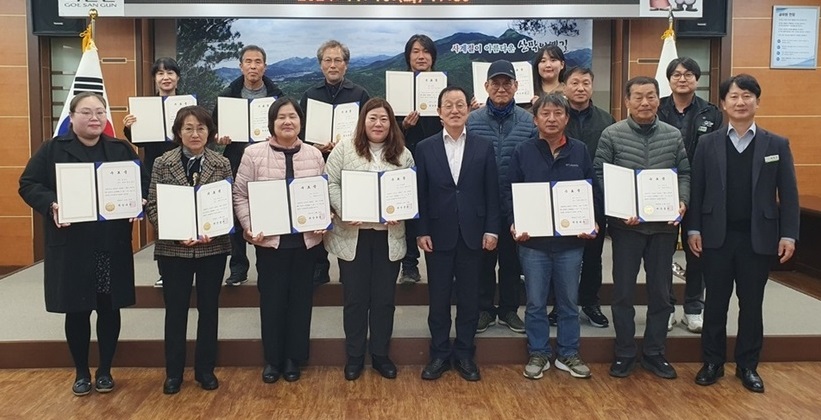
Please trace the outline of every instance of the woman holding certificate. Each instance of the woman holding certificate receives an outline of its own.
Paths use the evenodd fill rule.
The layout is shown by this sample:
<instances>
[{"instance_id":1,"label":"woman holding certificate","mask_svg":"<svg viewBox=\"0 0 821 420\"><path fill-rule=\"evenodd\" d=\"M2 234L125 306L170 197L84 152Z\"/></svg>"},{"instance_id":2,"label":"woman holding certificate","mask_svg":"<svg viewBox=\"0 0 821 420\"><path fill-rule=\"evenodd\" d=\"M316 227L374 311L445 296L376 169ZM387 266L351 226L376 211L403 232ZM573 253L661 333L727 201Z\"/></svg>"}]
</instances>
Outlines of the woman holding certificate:
<instances>
[{"instance_id":1,"label":"woman holding certificate","mask_svg":"<svg viewBox=\"0 0 821 420\"><path fill-rule=\"evenodd\" d=\"M156 60L152 66L151 70L151 74L155 82L155 86L157 95L162 97L173 96L177 94L177 86L180 79L180 69L177 63L173 58L167 57L163 57ZM143 149L144 158L143 163L150 178L153 167L154 161L164 153L178 146L174 143L169 141L153 141L151 142L131 142L135 145ZM123 120L123 135L130 141L132 141L131 130L131 126L137 122L137 117L132 114L127 114ZM155 283L155 287L162 287L162 277L163 271L158 259L157 266L160 278Z\"/></svg>"},{"instance_id":2,"label":"woman holding certificate","mask_svg":"<svg viewBox=\"0 0 821 420\"><path fill-rule=\"evenodd\" d=\"M564 79L566 68L566 64L565 57L560 47L549 44L540 49L536 54L532 62L534 89L535 96L531 100L531 104L535 102L539 97L552 93L562 94L564 87Z\"/></svg>"},{"instance_id":3,"label":"woman holding certificate","mask_svg":"<svg viewBox=\"0 0 821 420\"><path fill-rule=\"evenodd\" d=\"M193 281L196 276L196 284L198 321L195 356L195 379L204 390L213 390L220 386L214 372L217 349L218 303L221 284L227 257L231 250L230 238L226 235L212 238L204 235L199 237L181 241L157 240L155 244L155 258L162 264L164 277L163 294L166 308L165 319L165 342L166 378L163 388L164 394L174 394L180 391L185 363L186 343L186 328ZM158 223L157 184L195 187L229 179L231 175L230 162L220 154L206 147L215 142L216 128L210 113L200 106L186 106L178 112L172 128L175 142L179 147L164 154L156 160L150 184L147 211L149 219L163 237L163 226Z\"/></svg>"},{"instance_id":4,"label":"woman holding certificate","mask_svg":"<svg viewBox=\"0 0 821 420\"><path fill-rule=\"evenodd\" d=\"M400 262L406 252L404 221L390 221L383 223L348 220L343 205L343 187L348 193L356 189L357 185L342 185L342 171L359 171L378 172L414 167L414 160L404 145L404 139L390 104L382 98L374 98L365 103L361 110L353 141L339 143L328 157L327 168L331 206L335 213L333 228L324 238L327 249L339 258L340 278L344 288L344 304L343 321L346 338L347 361L344 370L346 380L355 380L361 375L364 365L367 338L370 326L370 350L373 367L385 378L396 378L396 367L388 356L389 344L393 329L395 284Z\"/></svg>"},{"instance_id":5,"label":"woman holding certificate","mask_svg":"<svg viewBox=\"0 0 821 420\"><path fill-rule=\"evenodd\" d=\"M288 201L287 196L275 197L251 196L249 182L283 180L319 176L324 172L325 164L320 149L304 144L298 136L305 118L297 101L283 96L272 104L268 113L268 124L271 135L266 142L255 143L246 148L239 167L233 194L235 213L242 227L245 239L255 246L260 297L260 314L265 365L261 378L266 384L275 382L281 377L290 382L300 379L300 364L308 360L313 286L312 281L317 250L321 247L322 231L271 235L252 225L251 201L271 199ZM271 202L262 206L270 209L276 204Z\"/></svg>"},{"instance_id":6,"label":"woman holding certificate","mask_svg":"<svg viewBox=\"0 0 821 420\"><path fill-rule=\"evenodd\" d=\"M72 390L76 396L88 395L93 387L89 367L90 317L92 310L97 312L96 328L100 359L95 376L94 388L101 393L113 391L114 383L110 370L120 331L120 308L135 304L133 252L131 247L133 219L126 219L77 223L62 223L60 211L58 165L68 163L133 161L139 159L128 143L103 134L107 118L106 103L102 97L92 92L82 92L73 97L69 104L70 120L69 132L44 143L29 161L20 179L19 193L26 203L43 216L45 233L44 282L46 311L65 314L65 333L76 371L76 377ZM63 178L64 183L78 185L83 183ZM89 175L93 183L94 175Z\"/></svg>"}]
</instances>

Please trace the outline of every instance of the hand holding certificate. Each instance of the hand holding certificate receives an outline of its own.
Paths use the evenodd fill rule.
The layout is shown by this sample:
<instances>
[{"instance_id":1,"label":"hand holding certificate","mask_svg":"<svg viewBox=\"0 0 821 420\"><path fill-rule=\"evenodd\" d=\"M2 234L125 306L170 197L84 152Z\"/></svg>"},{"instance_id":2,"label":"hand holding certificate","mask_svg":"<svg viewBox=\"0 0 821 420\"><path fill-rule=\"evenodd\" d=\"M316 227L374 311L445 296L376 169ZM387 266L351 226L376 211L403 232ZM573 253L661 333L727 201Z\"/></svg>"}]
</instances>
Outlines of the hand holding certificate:
<instances>
[{"instance_id":1,"label":"hand holding certificate","mask_svg":"<svg viewBox=\"0 0 821 420\"><path fill-rule=\"evenodd\" d=\"M396 116L406 116L416 110L421 116L437 116L438 95L447 85L447 75L443 72L410 72L386 71L386 99L392 106Z\"/></svg>"},{"instance_id":2,"label":"hand holding certificate","mask_svg":"<svg viewBox=\"0 0 821 420\"><path fill-rule=\"evenodd\" d=\"M173 137L172 129L174 121L179 110L184 107L197 104L196 98L192 95L177 95L162 97L129 97L129 112L136 117L136 121L131 127L131 142L138 143L172 141Z\"/></svg>"},{"instance_id":3,"label":"hand holding certificate","mask_svg":"<svg viewBox=\"0 0 821 420\"><path fill-rule=\"evenodd\" d=\"M55 164L57 202L59 206L57 222L63 224L81 222L139 218L143 215L140 161L121 161L119 162L73 163L61 163Z\"/></svg>"},{"instance_id":4,"label":"hand holding certificate","mask_svg":"<svg viewBox=\"0 0 821 420\"><path fill-rule=\"evenodd\" d=\"M342 170L342 220L348 222L360 222L383 223L419 218L416 169L412 168L380 172L354 171Z\"/></svg>"},{"instance_id":5,"label":"hand holding certificate","mask_svg":"<svg viewBox=\"0 0 821 420\"><path fill-rule=\"evenodd\" d=\"M305 141L312 143L324 145L330 143L338 143L342 141L347 141L353 138L354 133L359 115L359 103L356 102L334 105L311 99L307 100Z\"/></svg>"},{"instance_id":6,"label":"hand holding certificate","mask_svg":"<svg viewBox=\"0 0 821 420\"><path fill-rule=\"evenodd\" d=\"M515 183L511 185L513 200L514 222L517 240L526 240L533 237L572 236L590 237L596 235L592 180L576 180L574 181L555 181L548 183Z\"/></svg>"},{"instance_id":7,"label":"hand holding certificate","mask_svg":"<svg viewBox=\"0 0 821 420\"><path fill-rule=\"evenodd\" d=\"M160 184L156 184L157 198L158 228L158 239L163 240L191 241L206 236L210 238L227 234L233 232L233 211L231 189L231 183L228 179L195 187Z\"/></svg>"},{"instance_id":8,"label":"hand holding certificate","mask_svg":"<svg viewBox=\"0 0 821 420\"><path fill-rule=\"evenodd\" d=\"M634 170L605 163L603 169L605 201L605 215L625 219L637 218L641 222L678 222L681 218L679 211L678 177L675 169L642 169Z\"/></svg>"},{"instance_id":9,"label":"hand holding certificate","mask_svg":"<svg viewBox=\"0 0 821 420\"><path fill-rule=\"evenodd\" d=\"M326 230L331 229L331 216L327 177L323 175L289 180L288 189L290 200L292 233Z\"/></svg>"},{"instance_id":10,"label":"hand holding certificate","mask_svg":"<svg viewBox=\"0 0 821 420\"><path fill-rule=\"evenodd\" d=\"M277 98L270 97L250 99L223 97L218 97L218 117L219 137L230 137L232 142L257 142L267 139L269 134L268 125L268 111L271 105Z\"/></svg>"}]
</instances>

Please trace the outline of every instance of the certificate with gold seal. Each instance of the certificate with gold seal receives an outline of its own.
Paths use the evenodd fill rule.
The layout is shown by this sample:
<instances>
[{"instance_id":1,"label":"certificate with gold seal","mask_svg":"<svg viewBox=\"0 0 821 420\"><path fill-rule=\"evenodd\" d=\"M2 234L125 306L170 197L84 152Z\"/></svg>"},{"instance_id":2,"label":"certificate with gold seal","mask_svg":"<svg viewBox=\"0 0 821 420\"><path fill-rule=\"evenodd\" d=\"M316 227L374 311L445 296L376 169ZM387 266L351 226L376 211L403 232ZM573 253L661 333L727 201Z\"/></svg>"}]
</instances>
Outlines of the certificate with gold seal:
<instances>
[{"instance_id":1,"label":"certificate with gold seal","mask_svg":"<svg viewBox=\"0 0 821 420\"><path fill-rule=\"evenodd\" d=\"M326 230L331 229L331 210L328 189L327 175L288 179L288 189L290 200L290 205L292 233Z\"/></svg>"},{"instance_id":2,"label":"certificate with gold seal","mask_svg":"<svg viewBox=\"0 0 821 420\"><path fill-rule=\"evenodd\" d=\"M553 219L551 212L551 198L550 183L544 182L532 182L528 183L511 183L512 197L512 202L514 218L514 223L517 234L527 233L531 237L549 237L554 235Z\"/></svg>"},{"instance_id":3,"label":"certificate with gold seal","mask_svg":"<svg viewBox=\"0 0 821 420\"><path fill-rule=\"evenodd\" d=\"M252 99L249 104L249 135L252 142L257 142L266 140L270 134L268 126L268 112L271 106L274 102L276 98L270 97L260 98Z\"/></svg>"},{"instance_id":4,"label":"certificate with gold seal","mask_svg":"<svg viewBox=\"0 0 821 420\"><path fill-rule=\"evenodd\" d=\"M584 233L593 234L595 230L595 220L593 194L592 180L561 181L555 181L551 183L553 210L553 217L555 236L574 236Z\"/></svg>"},{"instance_id":5,"label":"certificate with gold seal","mask_svg":"<svg viewBox=\"0 0 821 420\"><path fill-rule=\"evenodd\" d=\"M305 136L305 141L310 143L321 144L327 144L330 142L338 143L343 141L347 141L353 138L359 115L359 102L353 102L334 105L312 99L308 99L306 107Z\"/></svg>"},{"instance_id":6,"label":"certificate with gold seal","mask_svg":"<svg viewBox=\"0 0 821 420\"><path fill-rule=\"evenodd\" d=\"M638 218L644 222L661 222L680 221L679 204L678 175L675 169L648 169L636 170L636 179L638 203Z\"/></svg>"},{"instance_id":7,"label":"certificate with gold seal","mask_svg":"<svg viewBox=\"0 0 821 420\"><path fill-rule=\"evenodd\" d=\"M380 205L380 222L406 220L419 218L419 212L417 186L416 167L381 172L379 173Z\"/></svg>"},{"instance_id":8,"label":"certificate with gold seal","mask_svg":"<svg viewBox=\"0 0 821 420\"><path fill-rule=\"evenodd\" d=\"M232 183L229 179L219 181L195 187L196 199L197 233L199 237L204 236L215 237L231 233L234 229L233 216Z\"/></svg>"},{"instance_id":9,"label":"certificate with gold seal","mask_svg":"<svg viewBox=\"0 0 821 420\"><path fill-rule=\"evenodd\" d=\"M438 98L440 93L447 85L447 76L445 72L432 71L430 72L419 72L415 78L415 99L416 109L421 116L437 116Z\"/></svg>"},{"instance_id":10,"label":"certificate with gold seal","mask_svg":"<svg viewBox=\"0 0 821 420\"><path fill-rule=\"evenodd\" d=\"M139 160L132 161L104 162L95 162L96 170L97 186L98 220L110 220L135 218L143 216L141 172L141 164Z\"/></svg>"}]
</instances>

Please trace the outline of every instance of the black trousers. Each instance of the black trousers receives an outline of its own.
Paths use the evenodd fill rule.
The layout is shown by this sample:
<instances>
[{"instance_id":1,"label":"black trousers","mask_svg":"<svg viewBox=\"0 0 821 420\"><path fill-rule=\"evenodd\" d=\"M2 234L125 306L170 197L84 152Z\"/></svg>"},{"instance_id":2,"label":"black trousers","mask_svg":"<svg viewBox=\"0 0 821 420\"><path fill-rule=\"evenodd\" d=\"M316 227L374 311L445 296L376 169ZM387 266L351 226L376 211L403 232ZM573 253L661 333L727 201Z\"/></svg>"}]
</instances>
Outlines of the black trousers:
<instances>
[{"instance_id":1,"label":"black trousers","mask_svg":"<svg viewBox=\"0 0 821 420\"><path fill-rule=\"evenodd\" d=\"M606 235L605 226L605 219L597 220L600 229L595 239L586 241L582 261L582 268L579 285L578 294L578 304L581 306L590 306L599 304L599 298L598 294L602 284L602 253Z\"/></svg>"},{"instance_id":2,"label":"black trousers","mask_svg":"<svg viewBox=\"0 0 821 420\"><path fill-rule=\"evenodd\" d=\"M344 299L343 322L346 339L346 352L348 357L361 357L365 355L368 332L370 331L370 353L375 356L388 356L389 344L393 329L395 306L395 286L400 264L399 261L389 261L388 250L388 232L383 230L361 229L359 231L355 257L353 261L339 260L340 276L343 286Z\"/></svg>"},{"instance_id":3,"label":"black trousers","mask_svg":"<svg viewBox=\"0 0 821 420\"><path fill-rule=\"evenodd\" d=\"M97 317L96 328L100 359L96 375L109 374L118 341L121 324L120 310L112 308L111 296L107 294L97 294ZM66 313L64 328L67 341L75 366L77 377L90 378L89 361L89 351L91 331L90 326L90 319L91 311Z\"/></svg>"},{"instance_id":4,"label":"black trousers","mask_svg":"<svg viewBox=\"0 0 821 420\"><path fill-rule=\"evenodd\" d=\"M478 289L480 266L482 259L482 251L469 249L460 235L455 248L447 251L437 251L434 243L434 252L425 254L428 273L429 307L428 323L431 335L430 355L432 359L448 359L452 356L457 359L472 358L475 352L474 338L479 316ZM451 297L455 294L457 301L456 328L456 338L452 346L450 341L451 319Z\"/></svg>"},{"instance_id":5,"label":"black trousers","mask_svg":"<svg viewBox=\"0 0 821 420\"><path fill-rule=\"evenodd\" d=\"M247 243L243 236L243 229L239 221L235 217L234 222L235 232L229 235L230 237L232 247L231 252L231 256L229 262L229 268L231 276L247 277L250 265L249 259L247 257Z\"/></svg>"},{"instance_id":6,"label":"black trousers","mask_svg":"<svg viewBox=\"0 0 821 420\"><path fill-rule=\"evenodd\" d=\"M416 242L416 220L405 220L405 228L407 251L405 256L402 260L402 269L404 270L418 268L418 261L420 257L420 251Z\"/></svg>"},{"instance_id":7,"label":"black trousers","mask_svg":"<svg viewBox=\"0 0 821 420\"><path fill-rule=\"evenodd\" d=\"M260 315L263 349L266 362L274 366L281 366L286 359L292 359L302 363L308 359L309 351L309 339L312 310L313 274L313 265L320 245L311 249L307 249L303 246L299 248L277 249L256 246L256 266L258 274L258 288L260 295Z\"/></svg>"},{"instance_id":8,"label":"black trousers","mask_svg":"<svg viewBox=\"0 0 821 420\"><path fill-rule=\"evenodd\" d=\"M162 261L164 273L163 294L166 308L165 317L165 343L166 375L170 378L182 378L184 369L186 356L186 334L189 308L194 279L196 278L196 302L198 315L195 360L195 374L212 373L216 365L219 297L226 260L226 253L199 258L159 257Z\"/></svg>"},{"instance_id":9,"label":"black trousers","mask_svg":"<svg viewBox=\"0 0 821 420\"><path fill-rule=\"evenodd\" d=\"M768 279L769 269L774 257L767 255L756 254L752 249L750 233L728 231L723 246L718 249L703 249L706 296L702 337L703 358L705 362L720 364L726 362L726 335L727 313L734 284L739 303L738 331L735 352L735 360L739 368L753 369L757 367L763 341L763 321L762 308L765 286Z\"/></svg>"},{"instance_id":10,"label":"black trousers","mask_svg":"<svg viewBox=\"0 0 821 420\"><path fill-rule=\"evenodd\" d=\"M680 226L682 248L685 254L686 263L685 282L685 295L684 310L685 314L701 314L704 306L704 292L705 288L703 270L703 262L701 258L695 256L689 246L687 233L689 226L687 214L686 213ZM671 305L676 305L676 299L671 288L670 299Z\"/></svg>"},{"instance_id":11,"label":"black trousers","mask_svg":"<svg viewBox=\"0 0 821 420\"><path fill-rule=\"evenodd\" d=\"M497 248L492 251L483 251L479 289L479 305L480 311L486 311L492 314L501 316L509 312L517 312L520 303L521 285L520 277L521 271L516 245L509 231L510 226L501 221ZM494 304L496 293L496 269L498 261L498 289L499 293L498 308Z\"/></svg>"}]
</instances>

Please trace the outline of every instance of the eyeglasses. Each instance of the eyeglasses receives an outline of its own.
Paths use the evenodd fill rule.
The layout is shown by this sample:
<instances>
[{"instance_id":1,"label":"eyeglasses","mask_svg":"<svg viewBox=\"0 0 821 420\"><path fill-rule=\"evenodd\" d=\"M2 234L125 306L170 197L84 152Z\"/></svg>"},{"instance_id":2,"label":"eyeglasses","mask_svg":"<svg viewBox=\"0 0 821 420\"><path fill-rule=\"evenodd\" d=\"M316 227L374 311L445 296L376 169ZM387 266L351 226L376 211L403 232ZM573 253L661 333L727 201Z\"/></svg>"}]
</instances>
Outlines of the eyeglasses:
<instances>
[{"instance_id":1,"label":"eyeglasses","mask_svg":"<svg viewBox=\"0 0 821 420\"><path fill-rule=\"evenodd\" d=\"M181 132L184 134L189 135L193 134L195 132L198 134L202 135L208 132L208 131L207 127L201 126L199 127L186 127L182 128Z\"/></svg>"},{"instance_id":2,"label":"eyeglasses","mask_svg":"<svg viewBox=\"0 0 821 420\"><path fill-rule=\"evenodd\" d=\"M492 88L496 90L497 90L501 88L508 89L512 88L514 84L514 80L507 80L503 82L499 82L492 79L489 83Z\"/></svg>"},{"instance_id":3,"label":"eyeglasses","mask_svg":"<svg viewBox=\"0 0 821 420\"><path fill-rule=\"evenodd\" d=\"M442 108L446 111L450 111L454 109L454 108L460 111L467 109L467 105L465 102L451 103L443 103Z\"/></svg>"},{"instance_id":4,"label":"eyeglasses","mask_svg":"<svg viewBox=\"0 0 821 420\"><path fill-rule=\"evenodd\" d=\"M99 110L93 111L90 109L84 109L74 112L74 114L80 114L83 118L90 119L94 116L100 119L104 119L108 116L105 110Z\"/></svg>"},{"instance_id":5,"label":"eyeglasses","mask_svg":"<svg viewBox=\"0 0 821 420\"><path fill-rule=\"evenodd\" d=\"M327 57L322 59L322 63L326 65L332 65L330 64L340 65L344 63L344 59L340 58L331 58Z\"/></svg>"},{"instance_id":6,"label":"eyeglasses","mask_svg":"<svg viewBox=\"0 0 821 420\"><path fill-rule=\"evenodd\" d=\"M671 75L671 79L678 80L679 80L683 77L686 80L691 81L695 79L695 74L691 72L682 73L676 72Z\"/></svg>"}]
</instances>

